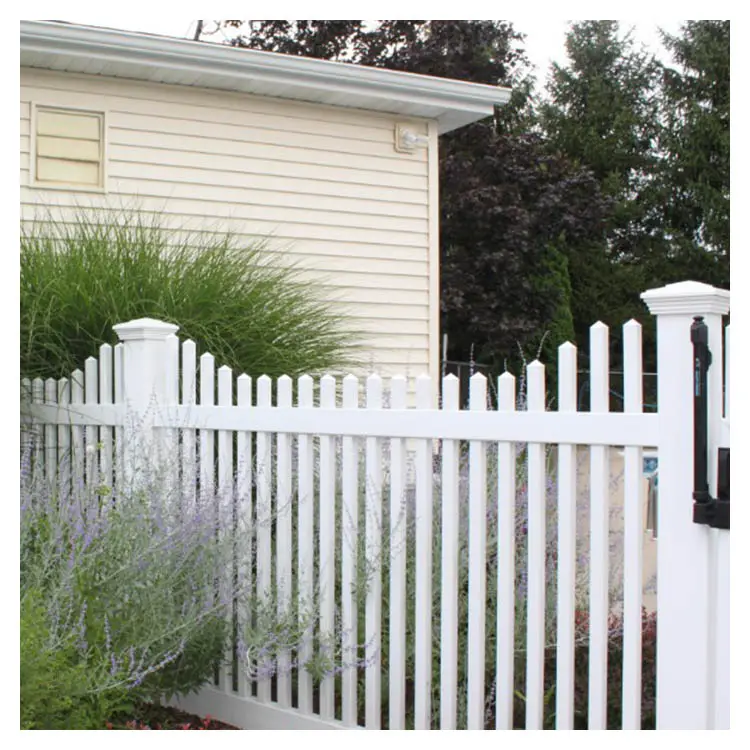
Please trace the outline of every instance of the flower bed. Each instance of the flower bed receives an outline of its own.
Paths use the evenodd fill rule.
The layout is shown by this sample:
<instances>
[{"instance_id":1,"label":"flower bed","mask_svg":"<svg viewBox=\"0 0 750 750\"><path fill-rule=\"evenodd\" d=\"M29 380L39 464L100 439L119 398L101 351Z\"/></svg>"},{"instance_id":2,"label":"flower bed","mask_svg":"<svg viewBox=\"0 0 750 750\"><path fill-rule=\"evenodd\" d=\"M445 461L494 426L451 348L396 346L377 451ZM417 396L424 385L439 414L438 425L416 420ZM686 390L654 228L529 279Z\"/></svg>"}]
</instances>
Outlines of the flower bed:
<instances>
[{"instance_id":1,"label":"flower bed","mask_svg":"<svg viewBox=\"0 0 750 750\"><path fill-rule=\"evenodd\" d=\"M148 704L140 704L136 709L133 718L117 717L106 723L106 729L111 730L237 730L237 727L218 721L209 716L203 718L171 707Z\"/></svg>"}]
</instances>

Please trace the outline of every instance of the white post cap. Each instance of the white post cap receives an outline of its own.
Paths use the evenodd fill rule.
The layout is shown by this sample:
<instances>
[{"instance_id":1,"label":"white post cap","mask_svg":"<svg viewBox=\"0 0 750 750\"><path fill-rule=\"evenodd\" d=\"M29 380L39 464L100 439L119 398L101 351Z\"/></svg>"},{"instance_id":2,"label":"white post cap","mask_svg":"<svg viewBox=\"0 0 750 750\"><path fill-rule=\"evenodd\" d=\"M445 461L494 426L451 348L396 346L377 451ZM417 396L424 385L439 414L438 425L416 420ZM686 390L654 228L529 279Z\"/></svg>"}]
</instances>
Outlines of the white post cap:
<instances>
[{"instance_id":1,"label":"white post cap","mask_svg":"<svg viewBox=\"0 0 750 750\"><path fill-rule=\"evenodd\" d=\"M693 316L714 314L723 315L729 313L730 303L730 294L729 290L720 289L700 282L690 281L685 281L667 285L660 288L649 290L641 294L641 298L648 307L652 315L688 315Z\"/></svg>"},{"instance_id":2,"label":"white post cap","mask_svg":"<svg viewBox=\"0 0 750 750\"><path fill-rule=\"evenodd\" d=\"M143 318L112 326L121 341L147 340L158 341L166 339L169 335L174 334L179 330L179 326L150 318Z\"/></svg>"}]
</instances>

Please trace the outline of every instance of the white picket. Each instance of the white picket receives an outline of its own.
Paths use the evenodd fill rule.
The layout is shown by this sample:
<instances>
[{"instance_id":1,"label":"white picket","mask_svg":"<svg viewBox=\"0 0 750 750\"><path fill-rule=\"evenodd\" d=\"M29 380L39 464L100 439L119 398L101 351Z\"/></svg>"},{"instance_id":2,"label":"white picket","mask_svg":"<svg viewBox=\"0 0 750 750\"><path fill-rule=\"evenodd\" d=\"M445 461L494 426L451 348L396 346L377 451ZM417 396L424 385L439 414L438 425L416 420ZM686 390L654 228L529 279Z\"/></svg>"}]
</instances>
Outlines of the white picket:
<instances>
[{"instance_id":1,"label":"white picket","mask_svg":"<svg viewBox=\"0 0 750 750\"><path fill-rule=\"evenodd\" d=\"M644 495L643 464L643 452L640 446L626 446L624 451L624 545L623 676L623 706L622 729L641 729L641 665L643 566ZM640 413L643 409L642 335L641 326L637 321L631 320L623 326L624 396L624 409L626 413Z\"/></svg>"},{"instance_id":2,"label":"white picket","mask_svg":"<svg viewBox=\"0 0 750 750\"><path fill-rule=\"evenodd\" d=\"M217 439L218 463L218 491L216 501L217 518L220 524L219 529L226 529L227 517L222 518L222 514L226 514L229 509L228 499L233 497L233 431L222 430L218 432ZM218 371L218 405L232 406L232 369L226 366L221 366ZM232 694L233 674L231 657L229 664L219 670L219 676L218 689ZM225 577L220 588L220 595L221 601L226 601L231 582ZM230 611L229 622L231 629L231 613ZM231 576L231 571L227 571L227 576Z\"/></svg>"},{"instance_id":3,"label":"white picket","mask_svg":"<svg viewBox=\"0 0 750 750\"><path fill-rule=\"evenodd\" d=\"M92 424L85 428L86 481L91 486L95 486L99 483L98 470L98 455L99 451L98 428ZM95 405L99 403L98 382L98 363L95 358L91 357L85 361L85 404L90 405Z\"/></svg>"},{"instance_id":4,"label":"white picket","mask_svg":"<svg viewBox=\"0 0 750 750\"><path fill-rule=\"evenodd\" d=\"M21 399L23 403L30 403L32 398L32 391L31 380L28 378L21 378Z\"/></svg>"},{"instance_id":5,"label":"white picket","mask_svg":"<svg viewBox=\"0 0 750 750\"><path fill-rule=\"evenodd\" d=\"M209 429L200 430L199 465L200 495L199 503L203 507L209 507L214 500L216 486L215 479L215 432ZM213 355L206 353L200 357L200 380L199 389L200 405L213 405L215 401L215 363Z\"/></svg>"},{"instance_id":6,"label":"white picket","mask_svg":"<svg viewBox=\"0 0 750 750\"><path fill-rule=\"evenodd\" d=\"M85 480L85 465L84 426L72 425L71 430L71 465L73 486L80 489ZM77 369L71 374L71 394L70 399L71 411L76 412L76 407L84 403L84 373Z\"/></svg>"},{"instance_id":7,"label":"white picket","mask_svg":"<svg viewBox=\"0 0 750 750\"><path fill-rule=\"evenodd\" d=\"M556 705L556 729L572 731L574 718L575 630L576 567L577 555L576 507L577 477L576 446L569 444L559 444L557 455L558 519L557 598ZM558 372L558 400L560 412L573 413L577 412L577 348L568 341L559 347Z\"/></svg>"},{"instance_id":8,"label":"white picket","mask_svg":"<svg viewBox=\"0 0 750 750\"><path fill-rule=\"evenodd\" d=\"M177 507L181 507L181 491L178 440L178 430L172 427L161 430L160 443L163 457L163 469L167 490L171 497L172 503ZM165 338L164 354L165 358L164 367L165 380L163 393L165 404L157 404L157 411L169 411L179 403L179 339L174 333Z\"/></svg>"},{"instance_id":9,"label":"white picket","mask_svg":"<svg viewBox=\"0 0 750 750\"><path fill-rule=\"evenodd\" d=\"M320 552L319 552L321 603L320 634L326 648L333 648L332 638L335 626L335 538L336 462L335 439L329 436L320 436L320 469L319 502L320 524ZM334 695L335 681L333 675L326 675L322 681L320 688L320 717L329 721L334 718ZM333 409L336 405L336 380L328 375L320 379L320 400L321 408Z\"/></svg>"},{"instance_id":10,"label":"white picket","mask_svg":"<svg viewBox=\"0 0 750 750\"><path fill-rule=\"evenodd\" d=\"M237 526L243 539L248 539L247 531L251 528L252 520L252 495L253 477L252 454L252 433L248 431L240 431L237 436ZM237 408L250 408L252 404L252 379L244 373L237 378ZM245 664L241 654L237 656L240 662L238 673L238 696L243 697L251 697L251 686L246 674ZM238 549L241 564L238 574L252 576L251 562L247 549ZM247 624L243 619L246 610L240 608L238 612L240 627ZM247 588L250 581L240 581L243 588Z\"/></svg>"},{"instance_id":11,"label":"white picket","mask_svg":"<svg viewBox=\"0 0 750 750\"><path fill-rule=\"evenodd\" d=\"M70 491L70 486L72 475L71 448L71 434L70 427L66 424L59 424L57 428L58 438L58 480L61 496L65 498ZM66 378L61 378L57 384L57 403L64 408L68 406L70 402L70 381Z\"/></svg>"},{"instance_id":12,"label":"white picket","mask_svg":"<svg viewBox=\"0 0 750 750\"><path fill-rule=\"evenodd\" d=\"M307 625L306 619L310 613L313 601L314 583L313 573L314 565L314 531L315 527L314 512L314 452L313 437L308 434L299 434L298 439L298 557L299 619L301 627ZM297 672L298 688L298 706L303 713L311 714L313 706L312 676L303 666L313 657L312 642L312 635L308 630L303 639L299 651L299 659L302 666ZM298 378L298 409L303 410L313 408L313 379L307 375Z\"/></svg>"},{"instance_id":13,"label":"white picket","mask_svg":"<svg viewBox=\"0 0 750 750\"><path fill-rule=\"evenodd\" d=\"M516 495L516 452L514 443L503 442L498 444L497 533L498 586L497 603L497 671L495 691L496 729L513 729L515 630L515 517ZM498 378L498 407L499 417L516 409L515 377L507 372Z\"/></svg>"},{"instance_id":14,"label":"white picket","mask_svg":"<svg viewBox=\"0 0 750 750\"><path fill-rule=\"evenodd\" d=\"M273 434L258 431L256 438L257 453L256 474L256 507L258 547L257 552L257 574L256 578L257 598L264 609L270 606L272 571L271 546L272 516L271 500L272 490L272 447ZM270 407L272 403L272 380L264 375L257 379L257 406L262 407ZM257 685L257 697L259 701L268 703L271 699L271 679L261 678Z\"/></svg>"},{"instance_id":15,"label":"white picket","mask_svg":"<svg viewBox=\"0 0 750 750\"><path fill-rule=\"evenodd\" d=\"M366 550L368 557L368 572L370 577L366 597L366 652L367 656L365 702L365 725L367 729L381 729L381 669L382 551L382 497L383 491L382 440L370 437L366 441ZM383 397L382 378L374 374L367 378L366 406L368 411L382 409Z\"/></svg>"},{"instance_id":16,"label":"white picket","mask_svg":"<svg viewBox=\"0 0 750 750\"><path fill-rule=\"evenodd\" d=\"M191 511L195 507L197 486L196 451L196 430L185 426L181 431L181 441L182 457L181 461L182 475L182 493L183 501ZM193 409L196 404L196 344L189 340L182 343L181 376L181 404Z\"/></svg>"},{"instance_id":17,"label":"white picket","mask_svg":"<svg viewBox=\"0 0 750 750\"><path fill-rule=\"evenodd\" d=\"M609 447L601 445L592 445L590 449L591 474L590 479L590 600L589 695L589 729L606 729L609 589ZM609 412L609 332L607 326L600 322L592 326L590 332L590 385L591 411L597 413Z\"/></svg>"},{"instance_id":18,"label":"white picket","mask_svg":"<svg viewBox=\"0 0 750 750\"><path fill-rule=\"evenodd\" d=\"M405 729L405 709L406 607L406 507L405 503L406 485L406 463L405 440L393 437L390 442L390 537L389 616L389 729ZM394 376L390 382L390 408L396 410L406 409L407 382L403 376Z\"/></svg>"},{"instance_id":19,"label":"white picket","mask_svg":"<svg viewBox=\"0 0 750 750\"><path fill-rule=\"evenodd\" d=\"M21 434L21 451L29 454L28 457L33 458L29 452L33 450L33 446L35 425L22 425ZM27 378L21 378L20 399L22 408L30 405L32 400L31 395L31 381Z\"/></svg>"},{"instance_id":20,"label":"white picket","mask_svg":"<svg viewBox=\"0 0 750 750\"><path fill-rule=\"evenodd\" d=\"M431 728L431 695L433 660L432 655L432 630L433 626L432 589L433 505L433 443L427 439L417 442L415 471L416 487L415 509L416 520L416 602L415 625L415 685L420 687L415 692L415 730L427 730ZM432 379L426 375L420 375L416 380L416 407L422 410L431 409L433 405Z\"/></svg>"},{"instance_id":21,"label":"white picket","mask_svg":"<svg viewBox=\"0 0 750 750\"><path fill-rule=\"evenodd\" d=\"M468 619L468 651L467 729L484 729L485 707L485 644L487 545L486 443L472 440L469 445L469 570L468 593L470 603ZM477 372L470 378L470 410L474 412L487 410L487 385L485 376Z\"/></svg>"},{"instance_id":22,"label":"white picket","mask_svg":"<svg viewBox=\"0 0 750 750\"><path fill-rule=\"evenodd\" d=\"M442 485L441 532L442 536L441 559L441 654L440 729L457 729L457 713L458 615L458 545L459 523L459 457L460 443L452 440L442 440ZM448 375L443 380L442 409L448 412L459 411L459 381L454 375Z\"/></svg>"},{"instance_id":23,"label":"white picket","mask_svg":"<svg viewBox=\"0 0 750 750\"><path fill-rule=\"evenodd\" d=\"M342 441L342 485L343 505L341 526L342 530L341 569L342 653L344 661L344 668L342 676L342 720L345 725L351 727L357 726L357 670L356 666L358 631L356 594L358 519L359 512L358 501L358 440L353 437L344 437ZM358 409L358 379L352 375L347 375L343 380L343 409Z\"/></svg>"},{"instance_id":24,"label":"white picket","mask_svg":"<svg viewBox=\"0 0 750 750\"><path fill-rule=\"evenodd\" d=\"M55 426L51 424L46 424L44 430L44 443L46 470L46 479L49 484L50 488L54 488L57 472L57 463L58 459L57 450L57 430ZM55 405L57 402L57 384L55 380L51 378L45 381L44 403L48 405Z\"/></svg>"},{"instance_id":25,"label":"white picket","mask_svg":"<svg viewBox=\"0 0 750 750\"><path fill-rule=\"evenodd\" d=\"M114 400L115 404L123 405L125 401L124 394L124 345L120 343L113 348L114 362L113 374L114 378ZM114 431L115 439L115 486L122 486L124 479L125 441L124 437L125 433L125 429L121 426L117 426Z\"/></svg>"},{"instance_id":26,"label":"white picket","mask_svg":"<svg viewBox=\"0 0 750 750\"><path fill-rule=\"evenodd\" d=\"M209 429L200 431L200 475L201 505L211 502L214 496L215 488L215 433ZM209 353L205 353L200 358L200 405L213 405L215 401L215 369L214 357Z\"/></svg>"},{"instance_id":27,"label":"white picket","mask_svg":"<svg viewBox=\"0 0 750 750\"><path fill-rule=\"evenodd\" d=\"M43 480L45 469L44 439L45 431L41 424L37 423L32 425L32 432L34 435L34 443L32 463L33 471L39 480ZM44 403L44 382L40 377L33 380L31 388L32 391L31 404L40 405Z\"/></svg>"},{"instance_id":28,"label":"white picket","mask_svg":"<svg viewBox=\"0 0 750 750\"><path fill-rule=\"evenodd\" d=\"M292 581L292 468L291 434L279 432L277 436L276 495L276 560L277 604L279 614L282 618L288 613L291 601ZM291 706L291 656L288 651L283 651L278 657L277 701L283 709ZM287 376L281 376L277 382L277 407L287 409L292 409L292 380Z\"/></svg>"},{"instance_id":29,"label":"white picket","mask_svg":"<svg viewBox=\"0 0 750 750\"><path fill-rule=\"evenodd\" d=\"M527 599L527 661L526 684L526 729L541 729L543 725L544 701L545 609L546 587L545 567L546 539L545 447L542 443L531 443L528 447L528 508L527 541L528 588ZM538 361L534 361L527 367L528 407L529 412L543 412L545 408L545 367Z\"/></svg>"},{"instance_id":30,"label":"white picket","mask_svg":"<svg viewBox=\"0 0 750 750\"><path fill-rule=\"evenodd\" d=\"M112 347L108 344L103 344L99 351L99 404L113 404L113 390L114 380ZM109 425L103 423L100 429L100 439L101 445L100 460L101 482L104 487L111 489L113 485L113 428Z\"/></svg>"}]
</instances>

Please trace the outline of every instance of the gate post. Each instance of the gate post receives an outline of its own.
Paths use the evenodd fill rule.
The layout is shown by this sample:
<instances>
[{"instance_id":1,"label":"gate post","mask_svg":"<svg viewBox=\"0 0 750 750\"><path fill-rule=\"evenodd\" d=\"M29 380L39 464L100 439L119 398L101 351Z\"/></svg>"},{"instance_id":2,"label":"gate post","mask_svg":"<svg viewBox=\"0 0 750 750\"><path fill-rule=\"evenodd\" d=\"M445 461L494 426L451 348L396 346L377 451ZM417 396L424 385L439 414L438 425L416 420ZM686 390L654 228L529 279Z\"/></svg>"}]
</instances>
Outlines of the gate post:
<instances>
[{"instance_id":1,"label":"gate post","mask_svg":"<svg viewBox=\"0 0 750 750\"><path fill-rule=\"evenodd\" d=\"M714 366L709 371L709 403L712 410L721 404L721 364L722 316L729 312L729 292L689 280L644 292L641 297L657 320L657 353L659 440L658 448L659 478L657 573L657 729L708 729L713 724L711 715L713 670L710 646L711 564L711 540L709 527L692 523L693 467L693 349L689 331L695 316L702 316L708 328ZM714 427L718 418L715 412L709 415L709 445L716 446ZM711 466L709 476L715 493L715 466Z\"/></svg>"},{"instance_id":2,"label":"gate post","mask_svg":"<svg viewBox=\"0 0 750 750\"><path fill-rule=\"evenodd\" d=\"M126 409L123 431L124 438L123 467L126 483L131 486L142 469L146 470L147 463L154 467L158 451L154 434L154 418L158 407L173 403L175 396L171 391L168 375L171 371L167 339L178 330L179 326L153 319L143 318L112 326L123 345L123 396Z\"/></svg>"}]
</instances>

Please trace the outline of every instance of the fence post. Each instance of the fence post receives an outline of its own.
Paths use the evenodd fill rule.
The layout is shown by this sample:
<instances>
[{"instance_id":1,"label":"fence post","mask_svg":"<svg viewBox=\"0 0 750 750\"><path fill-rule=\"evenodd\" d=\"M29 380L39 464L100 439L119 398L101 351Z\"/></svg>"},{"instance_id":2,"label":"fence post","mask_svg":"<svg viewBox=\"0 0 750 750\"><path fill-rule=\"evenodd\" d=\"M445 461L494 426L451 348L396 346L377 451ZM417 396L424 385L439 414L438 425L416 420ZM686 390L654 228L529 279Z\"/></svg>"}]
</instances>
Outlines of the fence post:
<instances>
[{"instance_id":1,"label":"fence post","mask_svg":"<svg viewBox=\"0 0 750 750\"><path fill-rule=\"evenodd\" d=\"M169 380L170 364L167 340L169 336L176 333L179 326L149 318L143 318L112 326L123 345L123 396L126 409L125 425L123 429L124 447L124 477L129 487L135 481L140 469L146 468L139 459L143 457L152 463L158 454L154 433L154 420L157 407L169 404L171 394Z\"/></svg>"},{"instance_id":2,"label":"fence post","mask_svg":"<svg viewBox=\"0 0 750 750\"><path fill-rule=\"evenodd\" d=\"M729 311L729 292L689 280L645 292L641 296L657 320L657 352L659 439L658 443L659 477L657 583L657 602L658 622L656 716L658 729L706 729L711 727L710 698L712 671L710 652L710 536L708 527L694 524L692 518L693 466L693 351L689 330L695 316L703 316L708 327L715 371L721 368L721 317ZM716 379L710 376L709 403L721 403L714 394Z\"/></svg>"}]
</instances>

